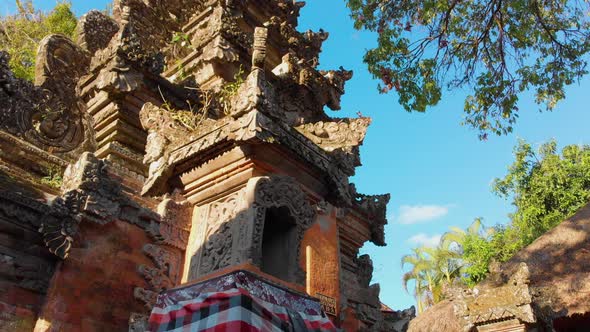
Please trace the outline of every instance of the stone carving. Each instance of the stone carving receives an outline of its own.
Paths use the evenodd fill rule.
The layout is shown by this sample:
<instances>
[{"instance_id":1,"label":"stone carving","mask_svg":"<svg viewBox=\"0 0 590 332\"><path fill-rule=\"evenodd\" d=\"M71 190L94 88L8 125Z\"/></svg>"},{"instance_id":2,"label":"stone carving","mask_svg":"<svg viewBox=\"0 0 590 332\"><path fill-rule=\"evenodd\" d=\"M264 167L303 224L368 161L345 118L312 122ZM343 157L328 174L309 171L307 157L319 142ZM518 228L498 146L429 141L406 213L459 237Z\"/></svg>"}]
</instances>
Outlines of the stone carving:
<instances>
[{"instance_id":1,"label":"stone carving","mask_svg":"<svg viewBox=\"0 0 590 332\"><path fill-rule=\"evenodd\" d=\"M64 174L64 179L62 190L66 193L54 200L42 223L40 230L50 251L63 259L67 257L74 238L78 230L78 224L84 220L92 221L103 225L118 219L131 223L143 228L150 235L156 239L161 239L158 224L160 220L159 215L148 209L143 208L138 204L123 194L119 184L107 175L107 166L104 161L97 159L92 153L84 153L77 163L69 166Z\"/></svg>"},{"instance_id":2,"label":"stone carving","mask_svg":"<svg viewBox=\"0 0 590 332\"><path fill-rule=\"evenodd\" d=\"M414 306L407 309L398 311L384 311L383 313L385 321L384 322L384 327L386 331L399 332L404 332L408 331L409 322L416 317L416 310Z\"/></svg>"},{"instance_id":3,"label":"stone carving","mask_svg":"<svg viewBox=\"0 0 590 332\"><path fill-rule=\"evenodd\" d=\"M369 288L372 277L373 271L373 263L369 255L365 255L359 256L357 260L359 286L363 288Z\"/></svg>"},{"instance_id":4,"label":"stone carving","mask_svg":"<svg viewBox=\"0 0 590 332\"><path fill-rule=\"evenodd\" d=\"M207 229L204 235L204 242L200 265L200 274L203 275L221 268L229 266L232 262L233 246L233 230L238 222L236 218L238 214L243 207L242 197L244 191L239 191L219 201L210 204L207 219Z\"/></svg>"},{"instance_id":5,"label":"stone carving","mask_svg":"<svg viewBox=\"0 0 590 332\"><path fill-rule=\"evenodd\" d=\"M498 321L517 318L520 322L529 323L534 323L536 320L531 306L532 300L532 296L529 287L529 272L526 263L521 263L516 272L502 285L491 285L484 283L472 289L467 289L460 287L452 287L446 290L445 295L451 299L453 304L455 313L460 319L465 331L469 331L476 326L491 324Z\"/></svg>"},{"instance_id":6,"label":"stone carving","mask_svg":"<svg viewBox=\"0 0 590 332\"><path fill-rule=\"evenodd\" d=\"M359 118L357 119L334 119L333 121L312 123L297 127L296 129L325 150L329 152L339 149L354 147L361 145L365 137L367 129L371 122L371 118Z\"/></svg>"},{"instance_id":7,"label":"stone carving","mask_svg":"<svg viewBox=\"0 0 590 332\"><path fill-rule=\"evenodd\" d=\"M162 270L142 265L138 269L138 271L146 280L150 286L154 291L158 293L164 290L171 288L173 284L169 277L164 274Z\"/></svg>"},{"instance_id":8,"label":"stone carving","mask_svg":"<svg viewBox=\"0 0 590 332\"><path fill-rule=\"evenodd\" d=\"M157 300L158 294L158 293L140 287L136 287L133 294L135 299L139 301L144 304L147 310L151 311Z\"/></svg>"},{"instance_id":9,"label":"stone carving","mask_svg":"<svg viewBox=\"0 0 590 332\"><path fill-rule=\"evenodd\" d=\"M143 162L149 166L148 178L142 191L142 195L158 193L164 192L165 182L171 174L173 168L170 163L170 154L174 149L188 141L195 139L201 133L198 131L190 131L170 115L170 111L156 106L150 103L146 103L142 108L140 112L140 120L143 127L148 133L146 148L146 152ZM206 122L202 127L207 128Z\"/></svg>"},{"instance_id":10,"label":"stone carving","mask_svg":"<svg viewBox=\"0 0 590 332\"><path fill-rule=\"evenodd\" d=\"M345 69L341 67L336 71L332 70L328 71L320 71L320 74L324 76L328 81L330 86L327 92L328 96L327 106L334 110L339 110L341 97L345 93L344 87L345 83L353 77L353 72L345 70Z\"/></svg>"},{"instance_id":11,"label":"stone carving","mask_svg":"<svg viewBox=\"0 0 590 332\"><path fill-rule=\"evenodd\" d=\"M149 326L149 318L147 315L136 313L132 313L129 319L129 332L144 332L148 330Z\"/></svg>"},{"instance_id":12,"label":"stone carving","mask_svg":"<svg viewBox=\"0 0 590 332\"><path fill-rule=\"evenodd\" d=\"M200 251L192 258L189 278L195 278L233 264L241 264L251 259L256 265L261 266L262 238L267 210L271 208L286 208L295 223L295 241L296 245L293 249L293 255L284 258L289 260L289 277L291 281L300 282L304 279L304 273L300 270L298 260L303 233L313 222L317 211L309 202L307 197L295 180L287 176L258 177L249 181L247 187L209 205L207 215L198 232L200 239Z\"/></svg>"},{"instance_id":13,"label":"stone carving","mask_svg":"<svg viewBox=\"0 0 590 332\"><path fill-rule=\"evenodd\" d=\"M298 183L292 178L288 176L276 176L262 177L256 179L250 180L249 186L254 186L254 201L252 205L255 212L254 228L252 238L252 246L255 251L254 262L260 266L261 262L262 238L267 209L272 208L281 208L286 207L289 211L291 216L295 222L296 232L296 246L293 250L294 255L291 255L289 265L290 269L289 273L291 281L298 282L303 282L306 274L300 269L299 262L299 255L304 232L313 224L316 215L316 211L310 203L307 196L302 190Z\"/></svg>"},{"instance_id":14,"label":"stone carving","mask_svg":"<svg viewBox=\"0 0 590 332\"><path fill-rule=\"evenodd\" d=\"M76 96L75 91L78 81L81 77L87 74L90 61L90 55L84 50L67 38L60 35L51 35L46 37L40 42L36 60L35 75L35 84L40 87L51 91L57 95L68 107L75 105Z\"/></svg>"},{"instance_id":15,"label":"stone carving","mask_svg":"<svg viewBox=\"0 0 590 332\"><path fill-rule=\"evenodd\" d=\"M384 330L382 326L384 323L383 314L381 311L381 303L379 299L380 289L380 284L370 284L374 268L373 263L369 255L362 255L354 259L356 283L348 281L347 285L354 288L348 291L349 295L353 302L349 302L356 310L359 319L371 327L370 331L379 331Z\"/></svg>"},{"instance_id":16,"label":"stone carving","mask_svg":"<svg viewBox=\"0 0 590 332\"><path fill-rule=\"evenodd\" d=\"M107 48L111 40L119 30L119 26L114 20L97 10L92 10L81 17L78 23L76 32L77 36L76 41L82 48L93 54L98 51Z\"/></svg>"},{"instance_id":17,"label":"stone carving","mask_svg":"<svg viewBox=\"0 0 590 332\"><path fill-rule=\"evenodd\" d=\"M319 71L308 64L294 53L286 53L282 59L282 63L272 70L278 79L272 81L272 85L277 91L279 103L279 108L299 113L303 119L298 123L289 123L292 125L299 125L302 123L325 121L327 117L323 110L324 106L328 106L331 110L340 110L340 97L344 92L344 85L346 81L352 78L352 71L347 71L342 68L336 71Z\"/></svg>"},{"instance_id":18,"label":"stone carving","mask_svg":"<svg viewBox=\"0 0 590 332\"><path fill-rule=\"evenodd\" d=\"M316 213L309 201L306 194L302 190L298 183L292 178L288 176L281 176L276 175L272 176L259 178L256 182L255 199L255 203L257 207L267 208L274 207L287 207L291 213L292 216L300 227L305 228L309 227L313 223Z\"/></svg>"},{"instance_id":19,"label":"stone carving","mask_svg":"<svg viewBox=\"0 0 590 332\"><path fill-rule=\"evenodd\" d=\"M29 82L15 78L8 66L9 56L5 53L0 51L0 108L4 110L0 116L0 129L4 130L27 141L40 148L55 153L66 153L78 148L86 137L83 109L75 94L76 80L86 71L88 59L86 54L80 48L64 37L56 35L44 38L40 45L40 51L37 57L36 78L38 86L34 86Z\"/></svg>"},{"instance_id":20,"label":"stone carving","mask_svg":"<svg viewBox=\"0 0 590 332\"><path fill-rule=\"evenodd\" d=\"M378 195L368 195L358 194L354 184L350 184L349 189L350 187L351 196L354 197L353 206L366 214L371 226L371 241L377 245L381 246L385 246L384 233L384 225L387 224L386 209L390 198L390 194Z\"/></svg>"},{"instance_id":21,"label":"stone carving","mask_svg":"<svg viewBox=\"0 0 590 332\"><path fill-rule=\"evenodd\" d=\"M136 287L134 291L134 297L151 310L156 301L157 294L174 286L180 281L180 274L182 258L180 252L175 250L166 248L163 246L152 244L146 244L143 248L143 252L154 261L155 267L151 267L144 265L138 266L138 273L145 279L149 286L149 289L141 287Z\"/></svg>"},{"instance_id":22,"label":"stone carving","mask_svg":"<svg viewBox=\"0 0 590 332\"><path fill-rule=\"evenodd\" d=\"M360 118L356 119L337 119L327 122L322 121L315 123L311 123L296 127L296 129L323 149L331 154L339 166L348 174L353 175L355 167L360 166L359 150L358 148L362 143L365 137L367 129L371 122L371 118Z\"/></svg>"},{"instance_id":23,"label":"stone carving","mask_svg":"<svg viewBox=\"0 0 590 332\"><path fill-rule=\"evenodd\" d=\"M300 10L307 4L303 1L280 0L276 2L278 7L281 11L282 9L281 17L285 17L288 24L292 26L297 26L297 19L299 16Z\"/></svg>"},{"instance_id":24,"label":"stone carving","mask_svg":"<svg viewBox=\"0 0 590 332\"><path fill-rule=\"evenodd\" d=\"M182 259L179 253L167 249L162 246L151 244L146 244L143 249L144 253L153 260L156 266L161 272L163 275L167 276L172 283L178 282L180 278L180 274Z\"/></svg>"},{"instance_id":25,"label":"stone carving","mask_svg":"<svg viewBox=\"0 0 590 332\"><path fill-rule=\"evenodd\" d=\"M317 67L319 64L319 54L320 54L323 42L328 39L329 35L328 33L322 30L315 32L309 30L303 33L298 32L295 28L289 21L277 16L275 16L270 18L268 25L270 30L275 34L279 34L284 44L281 45L284 50L296 54L308 65L313 68Z\"/></svg>"},{"instance_id":26,"label":"stone carving","mask_svg":"<svg viewBox=\"0 0 590 332\"><path fill-rule=\"evenodd\" d=\"M266 56L266 49L267 45L266 45L268 34L267 28L257 27L254 32L253 54L252 57L252 67L255 68L264 69L265 62Z\"/></svg>"},{"instance_id":27,"label":"stone carving","mask_svg":"<svg viewBox=\"0 0 590 332\"><path fill-rule=\"evenodd\" d=\"M161 216L160 233L163 240L161 242L179 249L185 250L187 246L192 224L191 219L192 206L185 201L179 202L170 198L166 198L158 205L158 212Z\"/></svg>"}]
</instances>

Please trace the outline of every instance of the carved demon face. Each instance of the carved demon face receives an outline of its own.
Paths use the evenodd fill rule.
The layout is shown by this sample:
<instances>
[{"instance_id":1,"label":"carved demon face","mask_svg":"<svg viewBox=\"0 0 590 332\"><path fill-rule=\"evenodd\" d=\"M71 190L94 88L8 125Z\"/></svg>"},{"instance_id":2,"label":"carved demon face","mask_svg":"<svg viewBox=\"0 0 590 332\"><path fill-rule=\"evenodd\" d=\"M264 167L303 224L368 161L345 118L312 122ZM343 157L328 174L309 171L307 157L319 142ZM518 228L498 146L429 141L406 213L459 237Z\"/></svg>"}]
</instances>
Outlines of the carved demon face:
<instances>
[{"instance_id":1,"label":"carved demon face","mask_svg":"<svg viewBox=\"0 0 590 332\"><path fill-rule=\"evenodd\" d=\"M66 134L69 125L67 120L61 112L50 112L52 113L37 114L34 116L33 123L38 132L39 132L44 136L50 139L57 139L64 136Z\"/></svg>"}]
</instances>

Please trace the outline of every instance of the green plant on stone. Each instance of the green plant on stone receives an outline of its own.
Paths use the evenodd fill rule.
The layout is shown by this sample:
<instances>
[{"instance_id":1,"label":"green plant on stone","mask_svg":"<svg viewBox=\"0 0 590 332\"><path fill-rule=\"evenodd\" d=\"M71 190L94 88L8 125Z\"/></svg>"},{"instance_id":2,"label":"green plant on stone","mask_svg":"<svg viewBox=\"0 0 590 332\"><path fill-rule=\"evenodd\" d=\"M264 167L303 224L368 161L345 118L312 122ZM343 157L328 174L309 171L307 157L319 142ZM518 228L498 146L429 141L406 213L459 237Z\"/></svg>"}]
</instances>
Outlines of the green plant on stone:
<instances>
[{"instance_id":1,"label":"green plant on stone","mask_svg":"<svg viewBox=\"0 0 590 332\"><path fill-rule=\"evenodd\" d=\"M171 41L171 43L175 44L179 44L184 47L185 46L186 46L191 43L190 42L188 34L181 32L174 32Z\"/></svg>"},{"instance_id":2,"label":"green plant on stone","mask_svg":"<svg viewBox=\"0 0 590 332\"><path fill-rule=\"evenodd\" d=\"M56 166L50 166L46 167L45 172L47 175L40 179L40 183L54 188L60 188L63 182L62 172L60 168Z\"/></svg>"},{"instance_id":3,"label":"green plant on stone","mask_svg":"<svg viewBox=\"0 0 590 332\"><path fill-rule=\"evenodd\" d=\"M235 74L232 81L227 83L223 85L218 95L218 99L222 107L223 111L226 115L230 113L231 102L231 98L236 95L239 89L244 82L245 71L241 65Z\"/></svg>"},{"instance_id":4,"label":"green plant on stone","mask_svg":"<svg viewBox=\"0 0 590 332\"><path fill-rule=\"evenodd\" d=\"M181 58L186 55L187 51L190 50L191 43L189 35L183 32L177 32L174 32L170 41L171 45L171 56L174 58Z\"/></svg>"}]
</instances>

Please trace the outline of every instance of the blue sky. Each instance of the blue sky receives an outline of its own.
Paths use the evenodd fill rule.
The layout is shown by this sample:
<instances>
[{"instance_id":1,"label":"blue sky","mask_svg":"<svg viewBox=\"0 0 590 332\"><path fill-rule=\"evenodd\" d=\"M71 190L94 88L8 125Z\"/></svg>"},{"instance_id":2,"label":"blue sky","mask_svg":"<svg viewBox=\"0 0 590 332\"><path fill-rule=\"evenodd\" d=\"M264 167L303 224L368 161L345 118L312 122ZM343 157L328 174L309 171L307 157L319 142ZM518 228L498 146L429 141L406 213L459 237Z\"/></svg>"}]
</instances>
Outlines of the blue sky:
<instances>
[{"instance_id":1,"label":"blue sky","mask_svg":"<svg viewBox=\"0 0 590 332\"><path fill-rule=\"evenodd\" d=\"M567 98L559 104L553 112L539 113L530 96L523 97L520 105L521 115L512 135L501 137L491 136L487 142L479 141L475 131L461 125L464 91L446 92L438 106L423 114L405 112L399 105L395 95L380 95L376 88L378 82L371 78L362 59L365 50L372 47L376 40L373 34L354 30L344 0L308 0L300 19L300 31L322 28L330 33L330 37L324 44L320 64L322 69L335 69L340 66L354 70L354 78L347 84L341 112L331 112L332 116L355 117L358 112L374 118L361 152L363 166L357 169L357 174L353 179L359 191L368 194L391 193L392 198L388 208L389 223L386 227L387 247L377 248L369 244L361 251L371 254L375 267L373 282L381 283L381 297L383 302L396 309L402 309L414 304L414 298L405 292L401 285L401 256L410 252L411 248L423 243L433 243L451 226L467 227L475 217L483 217L487 226L507 222L507 215L512 209L509 202L497 197L490 192L490 184L494 178L503 176L512 160L512 150L520 137L537 146L554 137L561 145L590 143L588 99L584 99L590 90L590 79L586 78L566 91ZM104 9L108 0L72 0L73 8L78 16L93 8ZM14 0L0 0L0 9L3 14L14 11ZM51 8L56 2L52 0L38 0L34 3L42 9Z\"/></svg>"}]
</instances>

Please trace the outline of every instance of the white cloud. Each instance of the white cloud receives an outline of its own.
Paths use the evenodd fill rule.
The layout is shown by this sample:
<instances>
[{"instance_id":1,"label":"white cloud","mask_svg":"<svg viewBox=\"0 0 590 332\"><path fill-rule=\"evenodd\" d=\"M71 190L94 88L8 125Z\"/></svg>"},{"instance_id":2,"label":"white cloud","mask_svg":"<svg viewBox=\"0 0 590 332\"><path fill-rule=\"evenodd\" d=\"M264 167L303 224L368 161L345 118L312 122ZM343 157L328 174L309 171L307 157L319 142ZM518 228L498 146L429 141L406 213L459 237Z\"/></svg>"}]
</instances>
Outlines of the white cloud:
<instances>
[{"instance_id":1,"label":"white cloud","mask_svg":"<svg viewBox=\"0 0 590 332\"><path fill-rule=\"evenodd\" d=\"M435 247L439 244L442 234L438 234L430 236L424 233L420 233L420 234L415 235L408 239L408 243L420 246Z\"/></svg>"},{"instance_id":2,"label":"white cloud","mask_svg":"<svg viewBox=\"0 0 590 332\"><path fill-rule=\"evenodd\" d=\"M449 210L449 206L429 205L417 205L413 206L405 205L400 207L400 211L398 219L400 224L414 224L418 223L431 221L442 217L448 214Z\"/></svg>"}]
</instances>

